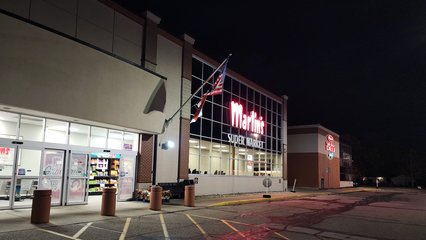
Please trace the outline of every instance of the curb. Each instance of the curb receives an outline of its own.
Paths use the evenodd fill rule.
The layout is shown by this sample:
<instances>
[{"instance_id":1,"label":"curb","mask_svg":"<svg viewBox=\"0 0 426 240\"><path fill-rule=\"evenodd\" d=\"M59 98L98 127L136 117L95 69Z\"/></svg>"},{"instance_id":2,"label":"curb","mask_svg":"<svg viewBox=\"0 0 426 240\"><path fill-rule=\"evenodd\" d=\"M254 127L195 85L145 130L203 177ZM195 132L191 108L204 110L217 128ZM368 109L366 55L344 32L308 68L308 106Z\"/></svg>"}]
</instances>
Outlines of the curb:
<instances>
[{"instance_id":1,"label":"curb","mask_svg":"<svg viewBox=\"0 0 426 240\"><path fill-rule=\"evenodd\" d=\"M279 197L265 198L258 198L239 200L226 201L212 204L211 204L206 207L212 207L227 206L238 205L254 203L263 202L283 201L300 198L305 197L313 197L321 195L345 194L348 193L365 191L361 189L360 189L355 190L338 192L322 192L314 193L302 194L286 196Z\"/></svg>"}]
</instances>

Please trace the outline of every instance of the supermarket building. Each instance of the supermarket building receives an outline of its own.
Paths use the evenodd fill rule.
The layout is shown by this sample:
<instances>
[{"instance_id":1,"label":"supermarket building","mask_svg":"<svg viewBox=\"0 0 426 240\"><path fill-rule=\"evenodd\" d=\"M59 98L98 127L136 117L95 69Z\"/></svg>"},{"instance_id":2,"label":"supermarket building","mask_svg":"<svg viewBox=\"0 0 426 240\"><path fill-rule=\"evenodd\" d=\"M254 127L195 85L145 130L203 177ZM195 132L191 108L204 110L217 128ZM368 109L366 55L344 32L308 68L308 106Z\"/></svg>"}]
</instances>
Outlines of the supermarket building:
<instances>
[{"instance_id":1,"label":"supermarket building","mask_svg":"<svg viewBox=\"0 0 426 240\"><path fill-rule=\"evenodd\" d=\"M86 204L91 195L97 195L106 187L117 187L118 201L131 199L134 191L154 184L179 182L190 179L196 180L196 195L254 192L264 191L264 179L271 179L270 192L287 190L287 97L275 95L228 68L222 94L208 98L203 109L203 115L196 123L190 123L197 102L210 86L202 89L163 130L164 123L195 91L220 64L194 48L194 39L187 35L178 38L159 28L160 18L149 12L139 17L110 0L28 1L0 1L0 80L3 87L0 97L0 209L31 207L31 196L34 189L52 189L52 205ZM249 128L232 117L254 119L257 127ZM173 148L164 149L160 146L171 140L177 145Z\"/></svg>"}]
</instances>

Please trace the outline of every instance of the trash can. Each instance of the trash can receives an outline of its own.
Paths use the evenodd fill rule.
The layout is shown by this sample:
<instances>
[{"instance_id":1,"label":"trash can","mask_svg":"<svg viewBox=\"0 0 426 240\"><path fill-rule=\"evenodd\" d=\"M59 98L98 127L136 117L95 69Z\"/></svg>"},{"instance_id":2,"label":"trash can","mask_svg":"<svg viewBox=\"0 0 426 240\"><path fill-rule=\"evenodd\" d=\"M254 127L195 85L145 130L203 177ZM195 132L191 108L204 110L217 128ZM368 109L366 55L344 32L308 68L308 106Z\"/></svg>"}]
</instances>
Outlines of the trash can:
<instances>
[{"instance_id":1,"label":"trash can","mask_svg":"<svg viewBox=\"0 0 426 240\"><path fill-rule=\"evenodd\" d=\"M31 215L31 222L32 224L36 224L49 223L50 215L51 201L51 197L52 191L49 189L44 190L46 189L40 190L34 190L33 197Z\"/></svg>"},{"instance_id":2,"label":"trash can","mask_svg":"<svg viewBox=\"0 0 426 240\"><path fill-rule=\"evenodd\" d=\"M158 186L153 186L151 187L150 198L150 209L156 211L157 211L161 210L162 200L162 187Z\"/></svg>"},{"instance_id":3,"label":"trash can","mask_svg":"<svg viewBox=\"0 0 426 240\"><path fill-rule=\"evenodd\" d=\"M193 185L187 185L186 187L185 185L184 200L184 206L193 207L195 206L195 186Z\"/></svg>"},{"instance_id":4,"label":"trash can","mask_svg":"<svg viewBox=\"0 0 426 240\"><path fill-rule=\"evenodd\" d=\"M101 215L106 216L115 216L116 204L116 188L103 188L102 196Z\"/></svg>"}]
</instances>

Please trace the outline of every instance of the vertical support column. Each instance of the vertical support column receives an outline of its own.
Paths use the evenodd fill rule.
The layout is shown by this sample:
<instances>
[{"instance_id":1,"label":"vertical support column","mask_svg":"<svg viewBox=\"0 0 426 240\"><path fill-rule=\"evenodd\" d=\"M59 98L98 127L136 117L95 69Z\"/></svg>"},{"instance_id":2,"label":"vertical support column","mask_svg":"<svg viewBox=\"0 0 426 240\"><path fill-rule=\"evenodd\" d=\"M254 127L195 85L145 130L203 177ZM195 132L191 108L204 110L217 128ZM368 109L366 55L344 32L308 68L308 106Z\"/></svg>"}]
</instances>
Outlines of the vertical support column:
<instances>
[{"instance_id":1,"label":"vertical support column","mask_svg":"<svg viewBox=\"0 0 426 240\"><path fill-rule=\"evenodd\" d=\"M282 97L282 108L281 131L282 151L282 163L283 161L282 170L282 175L284 182L284 190L287 190L288 180L288 169L287 148L288 139L287 134L287 127L288 123L287 114L288 111L287 106L288 96L284 95Z\"/></svg>"},{"instance_id":2,"label":"vertical support column","mask_svg":"<svg viewBox=\"0 0 426 240\"><path fill-rule=\"evenodd\" d=\"M191 104L189 101L182 109L180 117L180 128L179 149L178 172L178 181L181 180L188 179L189 157L189 146L190 124ZM193 45L196 40L185 34L181 38L185 41L183 42L182 55L182 70L181 99L180 103L181 105L192 95L191 91L192 69L192 59Z\"/></svg>"},{"instance_id":3,"label":"vertical support column","mask_svg":"<svg viewBox=\"0 0 426 240\"><path fill-rule=\"evenodd\" d=\"M154 136L149 134L140 134L140 138L139 153L140 156L137 169L137 177L138 189L147 189L151 185L152 179L153 158L154 152Z\"/></svg>"},{"instance_id":4,"label":"vertical support column","mask_svg":"<svg viewBox=\"0 0 426 240\"><path fill-rule=\"evenodd\" d=\"M158 29L158 25L162 19L148 11L146 11L143 16L145 17L146 21L143 29L144 33L143 35L142 54L142 61L141 65L147 69L152 70L150 71L156 72L157 60L157 47Z\"/></svg>"}]
</instances>

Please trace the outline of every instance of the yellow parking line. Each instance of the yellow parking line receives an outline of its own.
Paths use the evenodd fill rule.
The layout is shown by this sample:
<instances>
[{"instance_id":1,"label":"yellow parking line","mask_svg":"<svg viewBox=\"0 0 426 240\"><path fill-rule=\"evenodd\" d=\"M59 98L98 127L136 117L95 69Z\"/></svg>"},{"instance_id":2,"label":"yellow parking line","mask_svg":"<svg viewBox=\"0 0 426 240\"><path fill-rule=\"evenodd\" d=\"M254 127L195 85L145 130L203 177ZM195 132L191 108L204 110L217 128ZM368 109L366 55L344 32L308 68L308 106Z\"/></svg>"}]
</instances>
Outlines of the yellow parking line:
<instances>
[{"instance_id":1,"label":"yellow parking line","mask_svg":"<svg viewBox=\"0 0 426 240\"><path fill-rule=\"evenodd\" d=\"M221 220L221 221L233 230L242 237L245 238L245 236L237 229L231 225L226 221L225 220Z\"/></svg>"},{"instance_id":2,"label":"yellow parking line","mask_svg":"<svg viewBox=\"0 0 426 240\"><path fill-rule=\"evenodd\" d=\"M87 223L82 229L81 229L75 234L73 236L74 239L76 239L81 236L88 227L94 223L92 222Z\"/></svg>"},{"instance_id":3,"label":"yellow parking line","mask_svg":"<svg viewBox=\"0 0 426 240\"><path fill-rule=\"evenodd\" d=\"M290 240L290 239L277 232L274 232L276 235L286 240Z\"/></svg>"},{"instance_id":4,"label":"yellow parking line","mask_svg":"<svg viewBox=\"0 0 426 240\"><path fill-rule=\"evenodd\" d=\"M206 236L207 234L199 224L188 214L185 215L194 223L194 224L200 231L202 234Z\"/></svg>"},{"instance_id":5,"label":"yellow parking line","mask_svg":"<svg viewBox=\"0 0 426 240\"><path fill-rule=\"evenodd\" d=\"M66 238L71 239L76 239L76 238L66 235L55 232L48 230L40 228L38 230L46 232L52 234Z\"/></svg>"},{"instance_id":6,"label":"yellow parking line","mask_svg":"<svg viewBox=\"0 0 426 240\"><path fill-rule=\"evenodd\" d=\"M160 219L163 230L164 235L165 239L170 239L169 234L167 230L167 229L164 219L162 212L160 215Z\"/></svg>"},{"instance_id":7,"label":"yellow parking line","mask_svg":"<svg viewBox=\"0 0 426 240\"><path fill-rule=\"evenodd\" d=\"M127 217L126 222L124 226L123 231L120 236L119 240L124 240L126 236L129 226L131 219L132 218L128 218Z\"/></svg>"}]
</instances>

